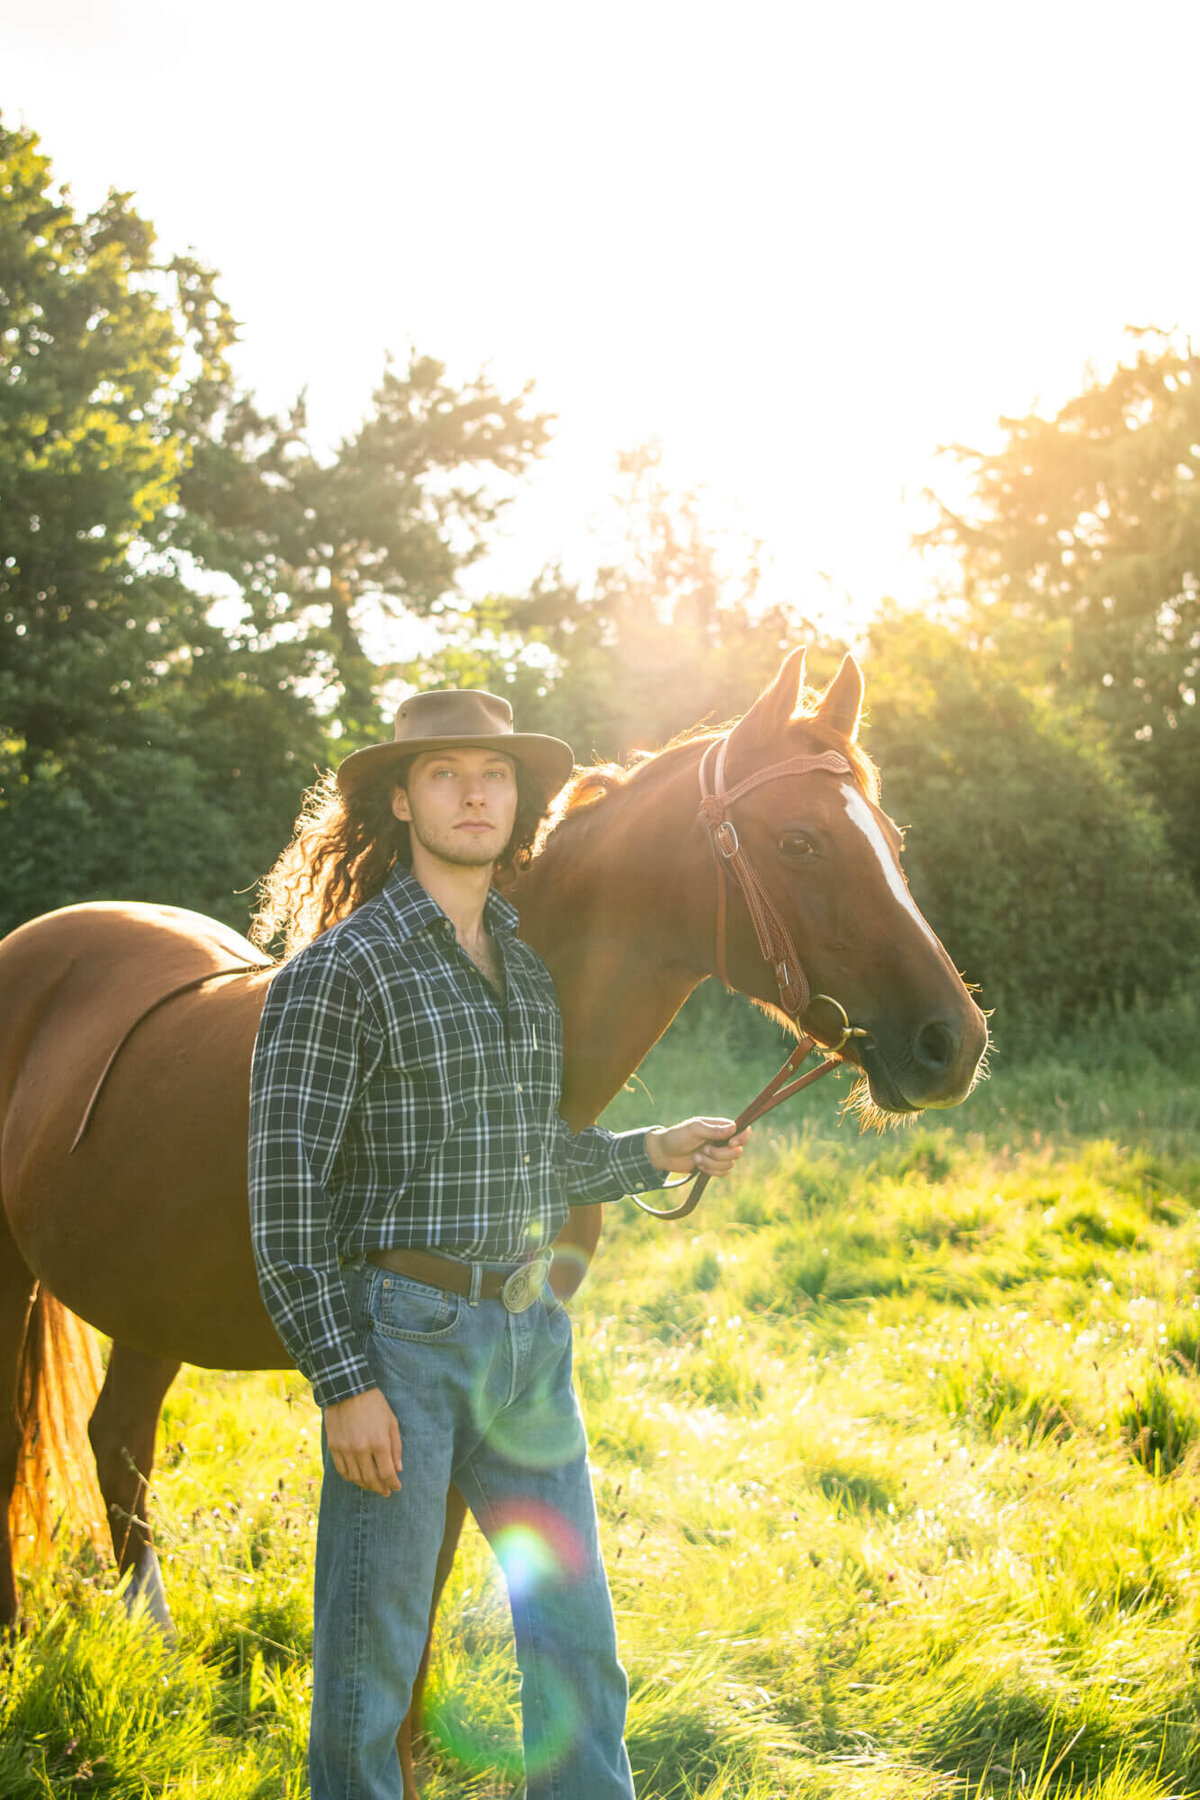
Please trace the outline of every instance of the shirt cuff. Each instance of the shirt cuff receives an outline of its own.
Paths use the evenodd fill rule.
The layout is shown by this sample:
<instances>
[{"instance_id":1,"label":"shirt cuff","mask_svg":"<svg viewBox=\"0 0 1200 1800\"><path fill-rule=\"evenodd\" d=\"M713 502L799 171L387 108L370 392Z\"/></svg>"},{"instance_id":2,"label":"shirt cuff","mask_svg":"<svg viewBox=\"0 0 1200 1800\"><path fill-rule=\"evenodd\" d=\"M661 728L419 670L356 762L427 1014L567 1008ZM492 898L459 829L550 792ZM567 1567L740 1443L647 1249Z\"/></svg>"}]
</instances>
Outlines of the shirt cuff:
<instances>
[{"instance_id":1,"label":"shirt cuff","mask_svg":"<svg viewBox=\"0 0 1200 1800\"><path fill-rule=\"evenodd\" d=\"M648 1127L636 1130L614 1134L613 1149L613 1174L622 1184L622 1191L625 1195L658 1189L670 1177L655 1167L644 1149Z\"/></svg>"},{"instance_id":2,"label":"shirt cuff","mask_svg":"<svg viewBox=\"0 0 1200 1800\"><path fill-rule=\"evenodd\" d=\"M302 1372L311 1383L315 1401L322 1410L378 1386L378 1382L365 1359L356 1354L337 1357L321 1364L311 1363L302 1367Z\"/></svg>"}]
</instances>

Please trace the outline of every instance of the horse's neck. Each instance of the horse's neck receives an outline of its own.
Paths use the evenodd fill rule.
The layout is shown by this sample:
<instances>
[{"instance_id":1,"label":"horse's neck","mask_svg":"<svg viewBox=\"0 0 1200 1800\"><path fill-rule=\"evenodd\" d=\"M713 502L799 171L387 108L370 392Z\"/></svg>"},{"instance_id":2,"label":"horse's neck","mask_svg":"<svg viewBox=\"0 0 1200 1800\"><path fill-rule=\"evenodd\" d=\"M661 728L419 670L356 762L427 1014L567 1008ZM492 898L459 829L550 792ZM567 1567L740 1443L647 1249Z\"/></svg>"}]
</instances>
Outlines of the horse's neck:
<instances>
[{"instance_id":1,"label":"horse's neck","mask_svg":"<svg viewBox=\"0 0 1200 1800\"><path fill-rule=\"evenodd\" d=\"M688 762L650 795L621 794L594 804L613 811L573 825L569 816L513 893L521 918L521 931L546 962L554 978L563 1014L566 1064L562 1113L575 1129L593 1120L629 1077L705 973L697 923L697 893L707 894L704 841L696 829L695 768Z\"/></svg>"}]
</instances>

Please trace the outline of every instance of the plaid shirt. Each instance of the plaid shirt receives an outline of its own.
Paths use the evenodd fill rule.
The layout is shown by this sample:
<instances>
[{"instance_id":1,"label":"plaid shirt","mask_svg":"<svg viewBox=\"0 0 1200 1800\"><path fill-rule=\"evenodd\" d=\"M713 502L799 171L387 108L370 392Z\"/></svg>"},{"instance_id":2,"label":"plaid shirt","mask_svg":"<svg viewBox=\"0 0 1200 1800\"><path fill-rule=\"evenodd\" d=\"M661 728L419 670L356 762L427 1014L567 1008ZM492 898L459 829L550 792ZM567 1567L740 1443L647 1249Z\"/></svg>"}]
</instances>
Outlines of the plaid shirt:
<instances>
[{"instance_id":1,"label":"plaid shirt","mask_svg":"<svg viewBox=\"0 0 1200 1800\"><path fill-rule=\"evenodd\" d=\"M643 1149L644 1131L615 1134L596 1126L574 1135L558 1115L562 1073L562 1023L551 975L535 952L516 936L516 912L501 896L489 894L484 915L504 968L503 999L457 945L454 925L410 873L397 869L381 892L283 966L271 983L255 1048L252 1072L249 1159L251 1230L262 1294L277 1331L324 1407L375 1385L353 1330L338 1265L377 1248L417 1246L488 1262L520 1261L553 1239L568 1216L568 1204L613 1200L662 1182Z\"/></svg>"}]
</instances>

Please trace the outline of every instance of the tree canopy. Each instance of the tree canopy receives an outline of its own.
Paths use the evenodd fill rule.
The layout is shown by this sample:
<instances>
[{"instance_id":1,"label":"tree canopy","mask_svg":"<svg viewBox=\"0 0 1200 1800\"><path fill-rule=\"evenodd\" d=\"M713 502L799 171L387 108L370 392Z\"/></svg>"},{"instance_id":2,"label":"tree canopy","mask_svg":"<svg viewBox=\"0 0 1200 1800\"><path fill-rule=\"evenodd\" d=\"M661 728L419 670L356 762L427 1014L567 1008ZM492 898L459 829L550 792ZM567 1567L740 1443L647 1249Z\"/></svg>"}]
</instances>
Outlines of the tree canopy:
<instances>
[{"instance_id":1,"label":"tree canopy","mask_svg":"<svg viewBox=\"0 0 1200 1800\"><path fill-rule=\"evenodd\" d=\"M967 518L945 510L930 539L953 547L960 559L975 632L1043 674L1054 689L1102 723L1114 751L1134 786L1157 802L1194 880L1200 880L1200 424L1200 356L1161 332L1135 332L1136 355L1105 379L1094 379L1051 419L1034 416L1002 421L1006 441L995 455L957 449L972 471L975 500Z\"/></svg>"},{"instance_id":2,"label":"tree canopy","mask_svg":"<svg viewBox=\"0 0 1200 1800\"><path fill-rule=\"evenodd\" d=\"M459 581L481 554L515 482L547 445L549 426L527 389L506 397L484 376L458 383L429 355L386 366L360 427L326 455L311 445L303 397L282 417L264 412L230 372L237 327L214 272L192 258L164 257L129 195L114 193L92 214L77 211L31 132L0 127L0 919L0 931L68 900L132 897L182 903L245 926L251 886L282 848L313 772L385 732L384 701L415 686L478 685L508 694L523 727L565 737L583 762L654 748L695 723L736 717L801 641L831 673L836 653L793 609L763 605L760 549L713 530L701 494L671 492L653 445L628 453L618 467L624 540L586 583L549 568L528 590L465 603ZM1131 364L1093 382L1053 418L1010 419L996 454L959 451L973 469L974 501L961 517L945 510L930 540L955 550L962 576L945 622L881 610L868 644L868 746L881 762L888 805L910 829L908 864L918 896L984 1002L1053 1029L1110 1002L1169 993L1200 947L1200 713L1195 700L1200 653L1200 362L1171 338L1141 333ZM439 621L436 647L415 660L379 659L390 628L412 619Z\"/></svg>"},{"instance_id":3,"label":"tree canopy","mask_svg":"<svg viewBox=\"0 0 1200 1800\"><path fill-rule=\"evenodd\" d=\"M1000 1047L1034 1028L1053 1034L1115 1004L1123 1006L1167 996L1200 954L1200 902L1170 849L1165 822L1153 802L1135 791L1096 720L1024 682L996 650L977 648L959 631L894 610L884 610L871 625L868 742L883 771L883 802L908 834L905 863L917 900L968 976L983 983L983 1003L995 1009Z\"/></svg>"},{"instance_id":4,"label":"tree canopy","mask_svg":"<svg viewBox=\"0 0 1200 1800\"><path fill-rule=\"evenodd\" d=\"M244 924L247 907L238 897L276 856L316 767L380 730L374 671L364 640L374 620L395 610L430 613L481 549L504 498L486 478L518 474L546 442L547 420L530 409L528 392L506 399L483 377L456 387L436 360L416 355L406 370L388 366L361 428L324 460L308 444L302 402L284 419L267 416L234 384L229 359L237 328L213 272L190 258L159 259L153 229L118 192L91 214L76 211L32 132L0 127L0 811L0 849L10 878L0 899L0 929L69 899L131 896L181 901Z\"/></svg>"}]
</instances>

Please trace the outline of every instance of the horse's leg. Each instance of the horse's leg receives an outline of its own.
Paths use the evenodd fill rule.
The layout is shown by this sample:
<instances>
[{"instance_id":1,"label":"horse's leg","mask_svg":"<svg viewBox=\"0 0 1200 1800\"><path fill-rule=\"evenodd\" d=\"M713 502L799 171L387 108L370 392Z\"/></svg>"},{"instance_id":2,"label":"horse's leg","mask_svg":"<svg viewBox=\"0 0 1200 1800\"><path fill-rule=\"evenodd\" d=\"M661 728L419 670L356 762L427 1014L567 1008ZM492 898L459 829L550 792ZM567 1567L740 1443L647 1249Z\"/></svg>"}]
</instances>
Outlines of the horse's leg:
<instances>
[{"instance_id":1,"label":"horse's leg","mask_svg":"<svg viewBox=\"0 0 1200 1800\"><path fill-rule=\"evenodd\" d=\"M17 1409L18 1373L31 1298L36 1286L35 1279L21 1259L0 1216L0 1631L16 1624L18 1610L10 1524L10 1506L16 1482L23 1435Z\"/></svg>"},{"instance_id":2,"label":"horse's leg","mask_svg":"<svg viewBox=\"0 0 1200 1800\"><path fill-rule=\"evenodd\" d=\"M132 1569L134 1575L126 1592L127 1607L143 1601L151 1618L169 1638L175 1635L148 1520L147 1493L153 1464L158 1421L163 1399L180 1365L178 1361L146 1355L114 1341L105 1380L88 1426L120 1574Z\"/></svg>"},{"instance_id":3,"label":"horse's leg","mask_svg":"<svg viewBox=\"0 0 1200 1800\"><path fill-rule=\"evenodd\" d=\"M404 1782L404 1800L418 1800L413 1753L424 1734L424 1693L429 1671L434 1625L442 1594L450 1575L467 1510L466 1501L453 1485L447 1496L445 1529L442 1547L437 1561L427 1640L414 1686L410 1708L399 1733L397 1742Z\"/></svg>"}]
</instances>

